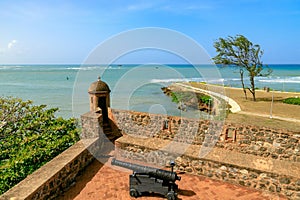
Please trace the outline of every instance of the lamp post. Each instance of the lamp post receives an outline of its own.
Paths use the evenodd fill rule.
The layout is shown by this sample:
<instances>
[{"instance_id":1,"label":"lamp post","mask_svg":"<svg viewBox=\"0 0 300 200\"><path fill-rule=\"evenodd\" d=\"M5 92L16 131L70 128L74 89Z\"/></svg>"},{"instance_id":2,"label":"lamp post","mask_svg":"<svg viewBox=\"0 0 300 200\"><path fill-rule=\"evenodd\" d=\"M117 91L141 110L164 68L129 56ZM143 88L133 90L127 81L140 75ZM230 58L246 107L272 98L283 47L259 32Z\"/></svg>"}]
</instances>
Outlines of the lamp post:
<instances>
[{"instance_id":1,"label":"lamp post","mask_svg":"<svg viewBox=\"0 0 300 200\"><path fill-rule=\"evenodd\" d=\"M273 105L274 97L274 93L272 91L272 98L270 110L270 118L272 119L273 118L272 115Z\"/></svg>"}]
</instances>

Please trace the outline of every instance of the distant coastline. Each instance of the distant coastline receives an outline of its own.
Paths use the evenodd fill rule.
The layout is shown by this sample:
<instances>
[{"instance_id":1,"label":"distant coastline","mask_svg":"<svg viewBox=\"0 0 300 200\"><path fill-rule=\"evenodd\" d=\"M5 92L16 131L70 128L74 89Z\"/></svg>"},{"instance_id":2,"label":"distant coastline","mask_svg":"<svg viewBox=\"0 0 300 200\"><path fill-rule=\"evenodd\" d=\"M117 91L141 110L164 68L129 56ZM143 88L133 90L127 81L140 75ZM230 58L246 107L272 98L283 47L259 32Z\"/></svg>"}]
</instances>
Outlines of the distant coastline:
<instances>
[{"instance_id":1,"label":"distant coastline","mask_svg":"<svg viewBox=\"0 0 300 200\"><path fill-rule=\"evenodd\" d=\"M140 111L149 111L152 105L161 104L165 109L169 115L180 115L174 105L159 89L163 86L167 86L175 82L204 82L223 85L235 88L240 88L240 83L239 74L232 68L224 68L218 67L220 73L218 78L210 77L201 77L201 71L210 70L211 65L198 65L195 70L195 66L182 64L164 65L137 65L123 64L120 67L119 64L109 66L105 65L91 65L83 68L79 65L70 64L28 65L0 65L0 96L16 96L25 100L28 99L33 100L35 104L45 104L51 107L59 107L58 115L69 117L73 116L78 117L83 113L88 112L88 100L87 89L92 82L96 80L98 75L102 75L102 79L110 85L112 98L111 107L119 109L128 109ZM279 64L271 64L270 67L274 70L272 76L268 77L258 77L255 84L259 88L268 87L274 90L279 91L300 92L300 65L294 64L283 65ZM122 83L122 79L135 68L139 68L141 72L139 76L135 76L130 82L126 81ZM142 84L130 97L130 102L123 102L122 99L128 99L129 89L138 83ZM121 92L116 91L116 85L121 83L125 90ZM156 72L158 76L150 74ZM169 68L169 71L163 70ZM143 69L146 73L142 73ZM171 73L163 73L166 71Z\"/></svg>"}]
</instances>

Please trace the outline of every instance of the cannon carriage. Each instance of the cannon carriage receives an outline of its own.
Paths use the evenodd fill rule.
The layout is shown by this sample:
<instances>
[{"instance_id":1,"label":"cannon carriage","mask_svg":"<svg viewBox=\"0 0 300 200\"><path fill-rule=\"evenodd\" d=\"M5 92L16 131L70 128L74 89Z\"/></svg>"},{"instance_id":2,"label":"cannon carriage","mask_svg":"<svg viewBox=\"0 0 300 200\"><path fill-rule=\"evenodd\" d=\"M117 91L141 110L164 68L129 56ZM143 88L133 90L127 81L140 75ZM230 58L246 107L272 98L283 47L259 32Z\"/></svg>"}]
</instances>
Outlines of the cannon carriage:
<instances>
[{"instance_id":1,"label":"cannon carriage","mask_svg":"<svg viewBox=\"0 0 300 200\"><path fill-rule=\"evenodd\" d=\"M181 180L181 177L176 174L177 173L172 170L176 163L172 162L170 164L172 168L171 171L154 168L130 163L114 159L112 159L111 164L132 170L134 173L129 175L129 179L130 189L129 194L133 197L137 197L143 195L143 193L147 193L152 192L160 194L164 196L169 200L176 200L177 198L178 185L175 183L177 180Z\"/></svg>"}]
</instances>

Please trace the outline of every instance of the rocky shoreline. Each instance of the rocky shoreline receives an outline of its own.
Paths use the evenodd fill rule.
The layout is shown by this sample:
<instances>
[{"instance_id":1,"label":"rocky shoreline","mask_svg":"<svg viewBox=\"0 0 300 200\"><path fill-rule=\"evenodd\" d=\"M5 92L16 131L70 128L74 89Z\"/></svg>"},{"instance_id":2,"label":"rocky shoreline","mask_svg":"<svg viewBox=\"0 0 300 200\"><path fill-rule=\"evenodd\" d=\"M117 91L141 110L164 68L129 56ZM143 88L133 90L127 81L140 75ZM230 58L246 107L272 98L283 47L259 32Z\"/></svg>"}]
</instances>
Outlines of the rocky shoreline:
<instances>
[{"instance_id":1,"label":"rocky shoreline","mask_svg":"<svg viewBox=\"0 0 300 200\"><path fill-rule=\"evenodd\" d=\"M197 110L211 114L215 114L215 109L214 102L213 98L207 95L201 93L188 91L183 89L183 88L176 87L175 85L171 85L167 87L162 87L161 89L165 95L169 96L172 100L173 102L177 103L177 108L181 110L185 111L188 109Z\"/></svg>"}]
</instances>

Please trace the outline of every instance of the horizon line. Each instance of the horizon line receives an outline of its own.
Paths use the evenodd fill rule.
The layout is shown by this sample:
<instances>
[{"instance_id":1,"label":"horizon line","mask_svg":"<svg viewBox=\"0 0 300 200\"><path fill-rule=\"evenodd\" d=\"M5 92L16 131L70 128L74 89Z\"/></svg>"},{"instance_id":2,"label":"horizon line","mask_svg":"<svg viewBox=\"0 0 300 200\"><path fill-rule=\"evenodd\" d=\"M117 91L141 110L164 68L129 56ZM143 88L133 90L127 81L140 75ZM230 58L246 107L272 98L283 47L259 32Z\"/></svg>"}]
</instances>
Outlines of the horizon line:
<instances>
[{"instance_id":1,"label":"horizon line","mask_svg":"<svg viewBox=\"0 0 300 200\"><path fill-rule=\"evenodd\" d=\"M221 64L207 63L200 63L196 64L188 63L119 63L107 64L93 63L89 64L79 63L21 63L16 63L14 64L0 64L0 66L4 66L6 65L10 66L19 65L217 65L217 66ZM265 65L300 65L300 63L269 63L267 64L262 64Z\"/></svg>"}]
</instances>

